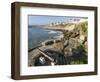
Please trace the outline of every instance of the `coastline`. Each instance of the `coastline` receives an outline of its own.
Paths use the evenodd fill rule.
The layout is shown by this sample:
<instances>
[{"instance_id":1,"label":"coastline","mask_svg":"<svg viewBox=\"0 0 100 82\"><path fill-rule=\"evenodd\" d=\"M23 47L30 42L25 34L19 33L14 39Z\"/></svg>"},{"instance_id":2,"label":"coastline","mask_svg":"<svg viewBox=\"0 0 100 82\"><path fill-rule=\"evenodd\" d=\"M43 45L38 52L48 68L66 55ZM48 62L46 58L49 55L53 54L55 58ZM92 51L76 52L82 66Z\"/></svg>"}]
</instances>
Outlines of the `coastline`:
<instances>
[{"instance_id":1,"label":"coastline","mask_svg":"<svg viewBox=\"0 0 100 82\"><path fill-rule=\"evenodd\" d=\"M85 38L87 38L83 33L82 35L83 30L80 28L84 28L81 26L84 26L82 25L86 23L80 23L71 30L63 29L64 27L63 28L59 27L60 28L56 27L44 27L43 29L51 30L55 31L59 31L63 33L64 37L59 41L56 43L52 42L49 38L47 42L46 41L46 40L45 39L44 44L45 44L45 41L47 43L46 44L50 44L51 45L43 45L42 45L30 50L28 53L29 57L29 60L28 65L30 66L34 66L33 64L35 60L40 54L36 48L40 48L41 50L45 51L49 49L53 51L57 51L58 52L60 51L65 57L65 58L69 60L71 58L73 59L67 62L70 62L67 64L79 64L83 63L84 64L88 62L87 59L87 39ZM55 44L52 44L53 43Z\"/></svg>"}]
</instances>

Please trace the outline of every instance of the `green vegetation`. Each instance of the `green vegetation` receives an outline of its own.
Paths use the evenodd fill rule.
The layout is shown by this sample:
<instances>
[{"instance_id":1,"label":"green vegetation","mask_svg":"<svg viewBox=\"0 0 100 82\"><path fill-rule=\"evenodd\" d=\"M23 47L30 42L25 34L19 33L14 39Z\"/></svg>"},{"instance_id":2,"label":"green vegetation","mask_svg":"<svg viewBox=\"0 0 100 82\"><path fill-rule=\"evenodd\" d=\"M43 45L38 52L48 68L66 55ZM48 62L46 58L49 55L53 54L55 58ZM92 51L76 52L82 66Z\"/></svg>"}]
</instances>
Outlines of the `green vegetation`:
<instances>
[{"instance_id":1,"label":"green vegetation","mask_svg":"<svg viewBox=\"0 0 100 82\"><path fill-rule=\"evenodd\" d=\"M78 46L76 50L77 54L75 52L73 56L72 55L73 59L71 62L71 64L86 64L87 62L87 54L86 56L87 52L86 53L85 49L84 45L79 45L81 46Z\"/></svg>"},{"instance_id":2,"label":"green vegetation","mask_svg":"<svg viewBox=\"0 0 100 82\"><path fill-rule=\"evenodd\" d=\"M49 41L44 44L46 45L51 45L55 42L51 41Z\"/></svg>"},{"instance_id":3,"label":"green vegetation","mask_svg":"<svg viewBox=\"0 0 100 82\"><path fill-rule=\"evenodd\" d=\"M84 62L76 60L74 60L70 63L73 64L84 64Z\"/></svg>"},{"instance_id":4,"label":"green vegetation","mask_svg":"<svg viewBox=\"0 0 100 82\"><path fill-rule=\"evenodd\" d=\"M87 35L88 23L89 22L85 22L81 24L82 34Z\"/></svg>"}]
</instances>

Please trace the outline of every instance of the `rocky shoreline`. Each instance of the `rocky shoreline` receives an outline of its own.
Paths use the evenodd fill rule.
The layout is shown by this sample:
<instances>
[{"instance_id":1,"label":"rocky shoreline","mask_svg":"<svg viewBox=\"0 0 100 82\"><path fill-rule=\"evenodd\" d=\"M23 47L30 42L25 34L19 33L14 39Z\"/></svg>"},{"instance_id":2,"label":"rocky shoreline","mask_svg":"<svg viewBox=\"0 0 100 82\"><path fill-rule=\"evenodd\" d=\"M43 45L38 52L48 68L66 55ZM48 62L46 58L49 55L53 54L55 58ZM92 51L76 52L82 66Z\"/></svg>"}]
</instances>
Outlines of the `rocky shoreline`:
<instances>
[{"instance_id":1,"label":"rocky shoreline","mask_svg":"<svg viewBox=\"0 0 100 82\"><path fill-rule=\"evenodd\" d=\"M82 24L75 25L75 26L72 30L62 29L56 28L58 29L54 28L56 29L50 28L53 30L60 31L62 32L64 36L63 38L58 38L60 39L56 40L51 41L53 40L48 40L46 43L46 40L43 44L42 42L41 44L38 48L42 50L44 51L49 50L51 50L58 53L58 52L64 55L62 56L64 57L66 62L65 64L84 64L88 63L87 60L87 39L86 32L84 35L82 29L85 23L80 23ZM30 50L29 49L28 56L29 54L28 61L29 59L28 64L30 66L34 66L35 64L35 62L38 58L39 60L40 55L39 51L37 49L36 47L36 49ZM47 29L49 29L48 27Z\"/></svg>"}]
</instances>

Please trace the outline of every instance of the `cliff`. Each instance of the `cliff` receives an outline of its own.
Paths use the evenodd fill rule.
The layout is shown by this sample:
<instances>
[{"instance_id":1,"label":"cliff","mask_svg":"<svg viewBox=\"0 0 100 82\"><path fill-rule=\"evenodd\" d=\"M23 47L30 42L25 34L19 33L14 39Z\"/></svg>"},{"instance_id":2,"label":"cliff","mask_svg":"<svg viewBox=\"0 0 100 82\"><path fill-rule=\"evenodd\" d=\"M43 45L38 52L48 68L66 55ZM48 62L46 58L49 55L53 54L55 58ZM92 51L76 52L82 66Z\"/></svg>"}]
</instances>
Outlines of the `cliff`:
<instances>
[{"instance_id":1,"label":"cliff","mask_svg":"<svg viewBox=\"0 0 100 82\"><path fill-rule=\"evenodd\" d=\"M67 64L65 65L70 64L86 64L88 63L87 58L87 53L88 55L87 49L88 51L87 36L88 23L87 21L83 21L85 22L73 23L65 24L56 26L44 27L46 28L54 30L58 30L62 32L63 32L64 37L58 40L49 40L42 43L41 42L41 46L39 48L45 52L46 51L48 51L47 53L50 53L49 55L51 54L51 50L52 51L52 55L54 55L51 57L55 58L56 61L60 61L58 60L62 61L58 63L55 63L59 65L62 64L60 65ZM29 60L28 65L30 66L34 66L36 62L39 62L39 58L41 57L41 55L37 49L35 49L30 52L29 53ZM58 57L61 57L57 55L59 54L60 56L62 54L64 59L63 60L60 58ZM44 62L48 62L50 63L48 60ZM65 63L60 63L63 62ZM38 61L36 61L37 59ZM44 65L46 65L45 63ZM49 51L50 50L50 52Z\"/></svg>"}]
</instances>

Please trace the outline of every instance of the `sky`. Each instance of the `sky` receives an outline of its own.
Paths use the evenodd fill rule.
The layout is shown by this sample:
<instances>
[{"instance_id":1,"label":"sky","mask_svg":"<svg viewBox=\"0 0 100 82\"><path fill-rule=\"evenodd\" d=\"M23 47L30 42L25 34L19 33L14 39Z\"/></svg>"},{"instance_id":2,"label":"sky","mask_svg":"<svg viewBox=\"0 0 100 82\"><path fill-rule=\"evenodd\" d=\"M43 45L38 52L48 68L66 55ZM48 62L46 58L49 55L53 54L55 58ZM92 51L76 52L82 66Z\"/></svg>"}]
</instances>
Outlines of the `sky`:
<instances>
[{"instance_id":1,"label":"sky","mask_svg":"<svg viewBox=\"0 0 100 82\"><path fill-rule=\"evenodd\" d=\"M68 22L70 20L68 19L77 18L84 18L82 17L76 17L62 16L53 16L39 15L29 15L28 18L28 24L31 25L43 25L57 22Z\"/></svg>"}]
</instances>

